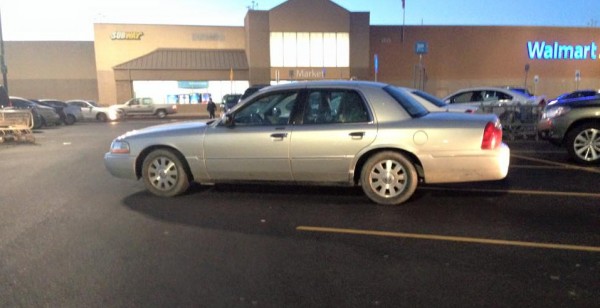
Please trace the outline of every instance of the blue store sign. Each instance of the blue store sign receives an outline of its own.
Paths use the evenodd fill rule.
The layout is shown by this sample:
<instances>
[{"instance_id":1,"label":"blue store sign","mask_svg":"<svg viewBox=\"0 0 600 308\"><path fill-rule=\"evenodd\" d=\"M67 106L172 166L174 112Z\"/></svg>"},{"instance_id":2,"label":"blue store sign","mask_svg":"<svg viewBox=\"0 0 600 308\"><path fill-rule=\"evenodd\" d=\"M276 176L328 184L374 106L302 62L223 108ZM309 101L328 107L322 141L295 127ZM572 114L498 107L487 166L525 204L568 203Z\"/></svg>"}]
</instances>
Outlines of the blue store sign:
<instances>
[{"instance_id":1,"label":"blue store sign","mask_svg":"<svg viewBox=\"0 0 600 308\"><path fill-rule=\"evenodd\" d=\"M527 44L528 55L530 59L549 60L596 60L598 57L598 47L595 42L585 45L580 45L562 44L558 42L534 41L529 41Z\"/></svg>"}]
</instances>

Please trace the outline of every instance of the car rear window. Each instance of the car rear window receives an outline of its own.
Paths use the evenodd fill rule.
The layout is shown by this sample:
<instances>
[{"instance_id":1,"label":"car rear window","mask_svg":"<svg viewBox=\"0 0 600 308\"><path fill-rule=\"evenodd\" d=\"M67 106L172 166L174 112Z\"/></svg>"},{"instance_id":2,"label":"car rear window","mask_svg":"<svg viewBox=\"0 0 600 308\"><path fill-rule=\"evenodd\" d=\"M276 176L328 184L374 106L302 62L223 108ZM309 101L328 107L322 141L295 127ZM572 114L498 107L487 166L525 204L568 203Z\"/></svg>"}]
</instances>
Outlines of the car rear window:
<instances>
[{"instance_id":1,"label":"car rear window","mask_svg":"<svg viewBox=\"0 0 600 308\"><path fill-rule=\"evenodd\" d=\"M445 107L447 104L439 98L434 96L430 94L419 90L416 90L412 92L413 94L418 96L430 102L436 106L439 107Z\"/></svg>"},{"instance_id":2,"label":"car rear window","mask_svg":"<svg viewBox=\"0 0 600 308\"><path fill-rule=\"evenodd\" d=\"M402 90L396 87L392 86L387 86L382 89L392 96L413 118L421 117L429 113L428 112L427 109L409 95Z\"/></svg>"}]
</instances>

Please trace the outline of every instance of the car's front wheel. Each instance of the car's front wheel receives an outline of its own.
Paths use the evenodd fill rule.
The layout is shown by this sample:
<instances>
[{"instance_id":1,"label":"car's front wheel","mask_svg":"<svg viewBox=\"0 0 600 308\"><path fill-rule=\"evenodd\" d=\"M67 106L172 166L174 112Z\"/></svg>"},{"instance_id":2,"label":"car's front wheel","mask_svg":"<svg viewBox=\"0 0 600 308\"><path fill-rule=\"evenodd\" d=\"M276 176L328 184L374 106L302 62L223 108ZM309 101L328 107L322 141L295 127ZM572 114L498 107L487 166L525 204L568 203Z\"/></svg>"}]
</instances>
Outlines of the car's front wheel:
<instances>
[{"instance_id":1,"label":"car's front wheel","mask_svg":"<svg viewBox=\"0 0 600 308\"><path fill-rule=\"evenodd\" d=\"M600 123L585 123L572 128L567 135L567 149L571 157L578 163L587 165L600 163Z\"/></svg>"},{"instance_id":2,"label":"car's front wheel","mask_svg":"<svg viewBox=\"0 0 600 308\"><path fill-rule=\"evenodd\" d=\"M187 190L190 184L189 180L182 161L173 151L164 149L158 149L150 153L144 160L142 174L145 185L148 190L154 194L163 197L171 197L181 194Z\"/></svg>"},{"instance_id":3,"label":"car's front wheel","mask_svg":"<svg viewBox=\"0 0 600 308\"><path fill-rule=\"evenodd\" d=\"M162 119L166 117L167 115L166 111L161 109L156 112L156 116L160 119Z\"/></svg>"},{"instance_id":4,"label":"car's front wheel","mask_svg":"<svg viewBox=\"0 0 600 308\"><path fill-rule=\"evenodd\" d=\"M361 176L361 185L364 192L371 200L379 204L388 205L398 205L406 201L412 196L416 189L418 181L418 176L415 167L412 162L399 152L384 151L376 154L369 158L362 169Z\"/></svg>"}]
</instances>

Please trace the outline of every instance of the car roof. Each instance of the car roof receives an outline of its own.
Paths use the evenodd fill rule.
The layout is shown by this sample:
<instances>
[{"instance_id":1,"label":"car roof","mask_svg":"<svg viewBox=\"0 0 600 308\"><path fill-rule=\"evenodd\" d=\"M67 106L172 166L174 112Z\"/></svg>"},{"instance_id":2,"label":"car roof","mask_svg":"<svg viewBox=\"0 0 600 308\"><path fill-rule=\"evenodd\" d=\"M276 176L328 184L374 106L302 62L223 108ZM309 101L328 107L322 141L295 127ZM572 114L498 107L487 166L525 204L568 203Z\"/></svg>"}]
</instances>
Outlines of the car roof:
<instances>
[{"instance_id":1,"label":"car roof","mask_svg":"<svg viewBox=\"0 0 600 308\"><path fill-rule=\"evenodd\" d=\"M344 80L320 80L316 81L304 81L282 84L276 85L272 85L259 90L259 92L269 90L296 89L318 87L341 87L350 88L373 87L377 87L379 88L387 86L388 84L378 82L368 81Z\"/></svg>"},{"instance_id":2,"label":"car roof","mask_svg":"<svg viewBox=\"0 0 600 308\"><path fill-rule=\"evenodd\" d=\"M460 89L448 95L444 98L444 100L459 93L471 91L476 91L489 90L502 92L527 98L528 97L524 94L520 92L510 90L505 88L499 87L472 87L470 88L466 88Z\"/></svg>"}]
</instances>

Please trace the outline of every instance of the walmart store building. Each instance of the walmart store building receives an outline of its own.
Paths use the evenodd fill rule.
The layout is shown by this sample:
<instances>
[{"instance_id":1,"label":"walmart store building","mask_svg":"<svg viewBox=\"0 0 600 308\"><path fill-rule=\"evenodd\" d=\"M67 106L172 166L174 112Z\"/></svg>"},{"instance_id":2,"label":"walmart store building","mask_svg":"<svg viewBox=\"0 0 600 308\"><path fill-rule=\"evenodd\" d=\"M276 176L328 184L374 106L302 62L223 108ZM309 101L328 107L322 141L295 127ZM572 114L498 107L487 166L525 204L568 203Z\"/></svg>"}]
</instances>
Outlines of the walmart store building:
<instances>
[{"instance_id":1,"label":"walmart store building","mask_svg":"<svg viewBox=\"0 0 600 308\"><path fill-rule=\"evenodd\" d=\"M326 79L349 79L376 80L403 86L420 88L441 97L461 88L476 86L507 85L527 86L532 92L550 97L579 88L600 89L600 28L462 26L370 26L370 12L351 12L329 0L289 0L270 10L249 10L241 27L122 24L94 24L95 42L6 42L6 60L9 70L9 90L11 95L33 98L91 99L107 105L125 101L132 97L150 96L165 102L194 105L206 99L209 93L217 103L225 93L242 93L248 85Z\"/></svg>"}]
</instances>

